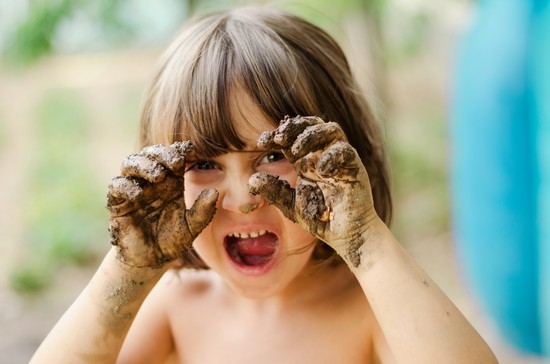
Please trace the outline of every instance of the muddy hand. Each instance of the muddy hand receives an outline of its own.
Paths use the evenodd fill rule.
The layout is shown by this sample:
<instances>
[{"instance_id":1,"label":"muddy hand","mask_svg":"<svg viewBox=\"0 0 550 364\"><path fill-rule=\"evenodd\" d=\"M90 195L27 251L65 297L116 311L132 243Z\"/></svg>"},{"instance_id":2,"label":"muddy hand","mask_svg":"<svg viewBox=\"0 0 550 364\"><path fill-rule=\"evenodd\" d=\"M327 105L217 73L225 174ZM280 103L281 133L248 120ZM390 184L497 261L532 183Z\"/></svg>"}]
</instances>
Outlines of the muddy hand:
<instances>
[{"instance_id":1,"label":"muddy hand","mask_svg":"<svg viewBox=\"0 0 550 364\"><path fill-rule=\"evenodd\" d=\"M325 122L320 118L311 116L305 117L298 116L294 118L286 117L276 130L263 133L259 138L258 146L269 149L280 149L294 166L298 175L296 187L292 188L287 182L265 173L257 173L250 178L249 185L251 193L260 194L270 203L276 205L286 217L300 224L314 235L331 246L342 256L349 255L349 247L361 244L362 235L376 217L369 180L366 170L354 148L347 142L347 138L338 124L333 122Z\"/></svg>"},{"instance_id":2,"label":"muddy hand","mask_svg":"<svg viewBox=\"0 0 550 364\"><path fill-rule=\"evenodd\" d=\"M184 200L184 179L185 159L194 153L194 146L189 142L177 142L169 146L159 145L146 147L138 154L132 154L123 161L121 169L121 176L115 178L110 182L107 198L107 207L109 211L111 243L118 248L118 258L129 266L138 267L160 267L177 258L188 249L196 237L210 222L215 214L218 192L212 188L204 190L190 209L186 208Z\"/></svg>"}]
</instances>

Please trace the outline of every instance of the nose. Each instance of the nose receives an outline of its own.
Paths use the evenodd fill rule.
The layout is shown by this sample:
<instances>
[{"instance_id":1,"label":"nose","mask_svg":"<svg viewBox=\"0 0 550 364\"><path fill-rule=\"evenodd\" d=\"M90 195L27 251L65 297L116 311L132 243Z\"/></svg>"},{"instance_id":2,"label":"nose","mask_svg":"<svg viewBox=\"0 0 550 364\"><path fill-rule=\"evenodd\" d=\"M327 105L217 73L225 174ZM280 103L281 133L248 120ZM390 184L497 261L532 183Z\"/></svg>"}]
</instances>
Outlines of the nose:
<instances>
[{"instance_id":1,"label":"nose","mask_svg":"<svg viewBox=\"0 0 550 364\"><path fill-rule=\"evenodd\" d=\"M226 210L244 214L249 213L265 205L265 201L261 195L252 195L248 189L248 180L251 175L245 174L237 178L231 178L225 186L222 198L222 208Z\"/></svg>"}]
</instances>

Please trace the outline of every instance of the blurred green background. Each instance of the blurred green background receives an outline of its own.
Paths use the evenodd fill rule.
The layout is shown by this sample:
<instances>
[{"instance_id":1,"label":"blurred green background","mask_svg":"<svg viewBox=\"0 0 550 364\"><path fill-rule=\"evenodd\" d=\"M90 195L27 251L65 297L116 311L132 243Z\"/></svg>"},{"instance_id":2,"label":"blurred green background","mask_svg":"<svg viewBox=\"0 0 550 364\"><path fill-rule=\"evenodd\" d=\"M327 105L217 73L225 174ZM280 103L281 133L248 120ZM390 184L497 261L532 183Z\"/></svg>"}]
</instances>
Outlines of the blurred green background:
<instances>
[{"instance_id":1,"label":"blurred green background","mask_svg":"<svg viewBox=\"0 0 550 364\"><path fill-rule=\"evenodd\" d=\"M46 332L84 286L109 246L105 200L106 187L123 157L136 149L138 118L141 99L158 55L184 21L193 13L207 9L264 2L260 1L142 0L32 0L20 1L0 0L0 163L2 174L0 181L0 325L8 329L0 338L0 358L10 358L6 363L26 362ZM493 335L462 282L453 251L449 221L447 125L447 93L456 43L474 13L474 4L468 0L302 0L289 2L271 2L307 18L335 36L347 52L354 71L382 122L390 155L395 206L393 230L401 242L482 332ZM13 336L9 327L17 327L23 334ZM503 350L503 358L514 354Z\"/></svg>"}]
</instances>

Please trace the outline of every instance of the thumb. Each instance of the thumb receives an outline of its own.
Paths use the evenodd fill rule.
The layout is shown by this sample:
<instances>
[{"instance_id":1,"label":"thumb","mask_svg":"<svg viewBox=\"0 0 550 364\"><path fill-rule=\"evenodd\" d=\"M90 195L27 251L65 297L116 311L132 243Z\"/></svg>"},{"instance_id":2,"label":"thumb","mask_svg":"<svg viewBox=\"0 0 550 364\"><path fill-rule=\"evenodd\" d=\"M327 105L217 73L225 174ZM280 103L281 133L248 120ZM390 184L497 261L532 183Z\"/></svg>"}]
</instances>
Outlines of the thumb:
<instances>
[{"instance_id":1,"label":"thumb","mask_svg":"<svg viewBox=\"0 0 550 364\"><path fill-rule=\"evenodd\" d=\"M212 220L216 211L216 204L219 194L217 190L213 188L207 188L200 193L192 207L186 212L185 217L189 230L193 237L196 237Z\"/></svg>"},{"instance_id":2,"label":"thumb","mask_svg":"<svg viewBox=\"0 0 550 364\"><path fill-rule=\"evenodd\" d=\"M269 204L272 204L279 208L284 215L291 221L296 222L295 211L295 190L291 187L287 181L279 179L278 177L263 172L259 172L252 175L249 180L248 183L249 192L254 195L260 194Z\"/></svg>"}]
</instances>

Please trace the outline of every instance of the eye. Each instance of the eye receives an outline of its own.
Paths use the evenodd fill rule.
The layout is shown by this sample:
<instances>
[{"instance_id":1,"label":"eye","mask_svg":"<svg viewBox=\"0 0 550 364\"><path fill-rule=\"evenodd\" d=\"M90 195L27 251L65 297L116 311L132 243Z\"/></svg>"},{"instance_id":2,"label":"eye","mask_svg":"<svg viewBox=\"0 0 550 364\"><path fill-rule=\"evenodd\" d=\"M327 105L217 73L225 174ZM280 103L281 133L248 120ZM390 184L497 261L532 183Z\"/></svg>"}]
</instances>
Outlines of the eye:
<instances>
[{"instance_id":1,"label":"eye","mask_svg":"<svg viewBox=\"0 0 550 364\"><path fill-rule=\"evenodd\" d=\"M272 163L277 162L283 160L287 159L286 158L282 152L278 151L272 151L265 154L260 161L260 164L267 163Z\"/></svg>"},{"instance_id":2,"label":"eye","mask_svg":"<svg viewBox=\"0 0 550 364\"><path fill-rule=\"evenodd\" d=\"M186 170L186 171L191 170L210 170L215 169L217 168L217 164L213 161L209 160L199 160L197 161L191 162Z\"/></svg>"},{"instance_id":3,"label":"eye","mask_svg":"<svg viewBox=\"0 0 550 364\"><path fill-rule=\"evenodd\" d=\"M285 178L289 178L295 171L293 166L288 160L282 152L278 150L268 151L261 155L256 167L258 172L265 172L272 175L279 176L285 176Z\"/></svg>"}]
</instances>

